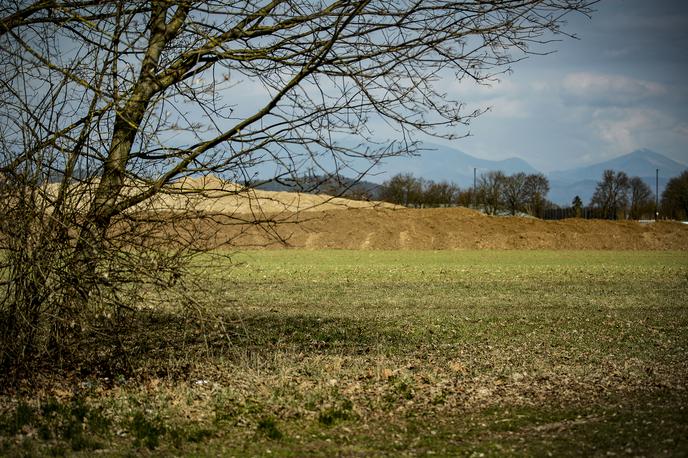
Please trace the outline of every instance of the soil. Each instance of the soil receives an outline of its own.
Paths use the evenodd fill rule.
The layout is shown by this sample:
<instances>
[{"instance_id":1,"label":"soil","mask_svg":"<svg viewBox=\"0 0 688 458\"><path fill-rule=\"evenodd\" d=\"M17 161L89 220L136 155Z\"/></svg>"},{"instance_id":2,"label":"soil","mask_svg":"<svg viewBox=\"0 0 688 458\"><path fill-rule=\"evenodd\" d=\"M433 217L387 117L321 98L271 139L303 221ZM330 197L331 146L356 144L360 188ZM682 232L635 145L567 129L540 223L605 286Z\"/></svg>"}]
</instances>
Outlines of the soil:
<instances>
[{"instance_id":1,"label":"soil","mask_svg":"<svg viewBox=\"0 0 688 458\"><path fill-rule=\"evenodd\" d=\"M423 209L355 208L295 214L280 214L278 220L285 224L277 224L268 228L227 225L220 221L214 222L212 230L216 230L220 241L231 240L234 246L288 247L314 249L324 248L386 250L408 249L435 250L482 249L659 250L688 250L688 225L675 222L660 222L644 224L634 221L615 221L572 219L557 221L545 221L534 218L487 216L472 209L458 208Z\"/></svg>"},{"instance_id":2,"label":"soil","mask_svg":"<svg viewBox=\"0 0 688 458\"><path fill-rule=\"evenodd\" d=\"M189 210L202 217L190 222L195 229L200 228L211 244L238 247L389 250L528 249L653 250L688 250L688 225L675 222L650 222L570 219L558 221L546 221L535 218L490 216L465 208L411 209L381 202L357 201L323 195L263 191L248 189L211 177L194 179L188 178L172 185L169 189L138 209L146 212L152 210L188 215ZM138 186L131 186L131 193L137 192Z\"/></svg>"}]
</instances>

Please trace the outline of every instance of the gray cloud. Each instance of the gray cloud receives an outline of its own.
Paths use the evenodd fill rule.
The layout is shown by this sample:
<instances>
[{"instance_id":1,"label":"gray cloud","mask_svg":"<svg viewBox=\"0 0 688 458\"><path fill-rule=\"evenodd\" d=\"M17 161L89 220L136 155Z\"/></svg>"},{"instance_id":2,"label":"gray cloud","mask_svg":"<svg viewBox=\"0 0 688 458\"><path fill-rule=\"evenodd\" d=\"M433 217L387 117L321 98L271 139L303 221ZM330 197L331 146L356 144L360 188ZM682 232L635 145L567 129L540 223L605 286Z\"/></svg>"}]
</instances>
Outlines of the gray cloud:
<instances>
[{"instance_id":1,"label":"gray cloud","mask_svg":"<svg viewBox=\"0 0 688 458\"><path fill-rule=\"evenodd\" d=\"M636 148L646 147L688 164L688 36L688 1L606 0L598 4L599 11L590 19L571 15L567 30L579 36L579 40L564 39L550 46L554 54L533 57L514 66L514 74L505 76L505 84L493 92L487 91L483 94L466 93L468 100L494 105L494 110L473 122L471 129L473 137L462 140L453 146L485 158L521 157L545 171L590 163L627 153Z\"/></svg>"},{"instance_id":2,"label":"gray cloud","mask_svg":"<svg viewBox=\"0 0 688 458\"><path fill-rule=\"evenodd\" d=\"M664 96L668 93L667 87L660 83L638 79L622 75L612 75L589 72L577 72L566 75L560 85L561 96L569 103L594 106L634 106L647 101L651 101Z\"/></svg>"}]
</instances>

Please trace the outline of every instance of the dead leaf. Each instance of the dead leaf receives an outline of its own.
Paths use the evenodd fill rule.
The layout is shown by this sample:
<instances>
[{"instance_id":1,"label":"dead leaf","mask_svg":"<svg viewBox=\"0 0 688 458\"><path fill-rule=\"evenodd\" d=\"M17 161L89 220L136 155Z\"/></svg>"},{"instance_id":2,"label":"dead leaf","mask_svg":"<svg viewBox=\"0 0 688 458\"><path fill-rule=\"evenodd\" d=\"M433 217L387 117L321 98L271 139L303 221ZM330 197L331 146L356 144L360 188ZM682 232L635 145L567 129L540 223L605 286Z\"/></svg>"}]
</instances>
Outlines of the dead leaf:
<instances>
[{"instance_id":1,"label":"dead leaf","mask_svg":"<svg viewBox=\"0 0 688 458\"><path fill-rule=\"evenodd\" d=\"M464 364L463 364L459 361L451 361L449 365L450 369L455 372L464 374L467 373L467 369Z\"/></svg>"}]
</instances>

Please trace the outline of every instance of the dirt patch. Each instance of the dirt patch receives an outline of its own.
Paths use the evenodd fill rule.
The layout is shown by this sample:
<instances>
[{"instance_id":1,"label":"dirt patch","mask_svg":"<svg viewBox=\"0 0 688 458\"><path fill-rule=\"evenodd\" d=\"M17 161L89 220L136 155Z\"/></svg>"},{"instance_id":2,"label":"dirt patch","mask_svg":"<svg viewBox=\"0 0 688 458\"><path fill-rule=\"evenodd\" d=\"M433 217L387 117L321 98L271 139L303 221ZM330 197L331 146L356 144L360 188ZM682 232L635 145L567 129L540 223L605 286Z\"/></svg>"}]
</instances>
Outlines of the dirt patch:
<instances>
[{"instance_id":1,"label":"dirt patch","mask_svg":"<svg viewBox=\"0 0 688 458\"><path fill-rule=\"evenodd\" d=\"M491 217L466 208L421 209L349 208L345 210L333 210L295 214L280 214L279 220L283 223L274 227L274 233L287 243L280 243L260 228L242 228L243 233L239 234L239 226L224 225L222 219L211 229L216 231L220 240L234 239L234 243L243 246L289 247L315 249L323 248L384 250L407 249L435 250L458 249L580 249L603 250L688 250L688 225L671 222L641 224L634 221L613 221L570 219L559 221L545 221L533 218L509 217Z\"/></svg>"}]
</instances>

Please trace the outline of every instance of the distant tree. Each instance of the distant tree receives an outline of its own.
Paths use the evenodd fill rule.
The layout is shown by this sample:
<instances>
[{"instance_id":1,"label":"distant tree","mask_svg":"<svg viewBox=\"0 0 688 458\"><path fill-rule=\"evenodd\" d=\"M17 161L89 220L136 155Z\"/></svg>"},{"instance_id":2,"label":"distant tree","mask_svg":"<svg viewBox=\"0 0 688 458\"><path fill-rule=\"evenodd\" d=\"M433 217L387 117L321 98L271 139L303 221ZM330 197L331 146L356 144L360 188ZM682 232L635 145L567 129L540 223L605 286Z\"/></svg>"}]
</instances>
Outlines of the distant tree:
<instances>
[{"instance_id":1,"label":"distant tree","mask_svg":"<svg viewBox=\"0 0 688 458\"><path fill-rule=\"evenodd\" d=\"M374 199L373 191L369 189L362 187L354 187L350 189L350 190L343 194L343 197L354 200L369 201Z\"/></svg>"},{"instance_id":2,"label":"distant tree","mask_svg":"<svg viewBox=\"0 0 688 458\"><path fill-rule=\"evenodd\" d=\"M688 219L688 169L680 175L669 180L661 198L661 211L663 216L675 219L682 220Z\"/></svg>"},{"instance_id":3,"label":"distant tree","mask_svg":"<svg viewBox=\"0 0 688 458\"><path fill-rule=\"evenodd\" d=\"M463 190L458 193L456 203L460 206L472 208L475 207L477 199L476 190L472 187L467 189Z\"/></svg>"},{"instance_id":4,"label":"distant tree","mask_svg":"<svg viewBox=\"0 0 688 458\"><path fill-rule=\"evenodd\" d=\"M526 202L525 200L525 209L528 214L538 217L542 217L545 209L551 206L551 202L547 201L546 197L550 188L548 179L541 173L528 175L526 178L525 185Z\"/></svg>"},{"instance_id":5,"label":"distant tree","mask_svg":"<svg viewBox=\"0 0 688 458\"><path fill-rule=\"evenodd\" d=\"M519 211L523 209L527 196L527 190L526 186L527 180L527 174L520 172L503 178L503 184L501 188L502 192L502 198L507 211L512 215L516 215Z\"/></svg>"},{"instance_id":6,"label":"distant tree","mask_svg":"<svg viewBox=\"0 0 688 458\"><path fill-rule=\"evenodd\" d=\"M456 184L445 181L437 182L414 176L409 173L396 175L382 184L380 191L380 199L389 202L405 206L422 207L443 207L456 205L458 201L460 190Z\"/></svg>"},{"instance_id":7,"label":"distant tree","mask_svg":"<svg viewBox=\"0 0 688 458\"><path fill-rule=\"evenodd\" d=\"M430 181L425 181L424 186L422 200L421 204L424 206L439 207L444 207L456 205L460 191L459 187L456 184L445 181L438 182Z\"/></svg>"},{"instance_id":8,"label":"distant tree","mask_svg":"<svg viewBox=\"0 0 688 458\"><path fill-rule=\"evenodd\" d=\"M654 203L654 195L649 186L639 177L633 177L629 180L630 208L630 219L641 219L645 215L650 215L653 213Z\"/></svg>"},{"instance_id":9,"label":"distant tree","mask_svg":"<svg viewBox=\"0 0 688 458\"><path fill-rule=\"evenodd\" d=\"M477 191L477 200L487 214L493 215L504 208L503 195L503 190L506 178L502 171L490 171L481 175Z\"/></svg>"},{"instance_id":10,"label":"distant tree","mask_svg":"<svg viewBox=\"0 0 688 458\"><path fill-rule=\"evenodd\" d=\"M549 191L549 181L543 174L535 174L527 175L521 172L512 175L504 177L502 189L502 198L505 208L511 215L515 215L519 212L525 212L534 216L541 216L546 205L546 196Z\"/></svg>"},{"instance_id":11,"label":"distant tree","mask_svg":"<svg viewBox=\"0 0 688 458\"><path fill-rule=\"evenodd\" d=\"M602 217L606 219L617 219L620 211L625 210L628 204L629 179L626 173L622 171L616 172L610 169L606 169L603 173L602 181L598 182L594 193L590 203L591 206L599 209Z\"/></svg>"},{"instance_id":12,"label":"distant tree","mask_svg":"<svg viewBox=\"0 0 688 458\"><path fill-rule=\"evenodd\" d=\"M581 218L582 214L582 208L583 204L581 199L577 194L572 201L572 206L574 210L576 219L577 218Z\"/></svg>"},{"instance_id":13,"label":"distant tree","mask_svg":"<svg viewBox=\"0 0 688 458\"><path fill-rule=\"evenodd\" d=\"M410 172L403 174L398 174L383 183L380 196L382 200L400 205L409 206L418 206L421 204L423 191L423 179L414 177Z\"/></svg>"}]
</instances>

